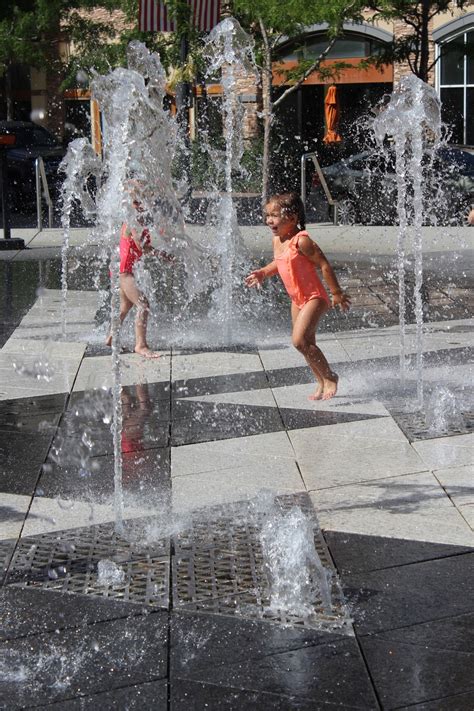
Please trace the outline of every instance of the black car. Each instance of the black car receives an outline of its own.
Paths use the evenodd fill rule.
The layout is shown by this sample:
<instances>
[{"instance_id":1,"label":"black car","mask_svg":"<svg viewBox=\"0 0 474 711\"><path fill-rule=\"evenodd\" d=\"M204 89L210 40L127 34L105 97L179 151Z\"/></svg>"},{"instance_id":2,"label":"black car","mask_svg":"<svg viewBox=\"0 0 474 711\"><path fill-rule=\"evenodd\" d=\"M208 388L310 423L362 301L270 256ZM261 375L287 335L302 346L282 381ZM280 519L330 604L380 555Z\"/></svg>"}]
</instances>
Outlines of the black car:
<instances>
[{"instance_id":1,"label":"black car","mask_svg":"<svg viewBox=\"0 0 474 711\"><path fill-rule=\"evenodd\" d=\"M35 163L38 156L43 159L48 186L52 199L57 199L58 189L63 176L58 172L59 165L65 153L65 149L50 131L32 122L12 121L0 121L0 134L15 135L15 143L10 147L6 148L7 168L7 180L10 209L23 208L25 204L32 204L36 199Z\"/></svg>"},{"instance_id":2,"label":"black car","mask_svg":"<svg viewBox=\"0 0 474 711\"><path fill-rule=\"evenodd\" d=\"M370 149L322 168L330 193L338 203L338 223L343 224L396 224L398 220L397 211L397 176L395 170L395 158L393 150L379 151ZM462 224L466 220L469 209L474 200L474 155L458 148L446 146L437 150L434 156L425 154L422 172L422 182L424 194L425 224ZM310 197L320 200L322 191L317 174L314 174ZM409 187L408 189L407 212L410 212Z\"/></svg>"}]
</instances>

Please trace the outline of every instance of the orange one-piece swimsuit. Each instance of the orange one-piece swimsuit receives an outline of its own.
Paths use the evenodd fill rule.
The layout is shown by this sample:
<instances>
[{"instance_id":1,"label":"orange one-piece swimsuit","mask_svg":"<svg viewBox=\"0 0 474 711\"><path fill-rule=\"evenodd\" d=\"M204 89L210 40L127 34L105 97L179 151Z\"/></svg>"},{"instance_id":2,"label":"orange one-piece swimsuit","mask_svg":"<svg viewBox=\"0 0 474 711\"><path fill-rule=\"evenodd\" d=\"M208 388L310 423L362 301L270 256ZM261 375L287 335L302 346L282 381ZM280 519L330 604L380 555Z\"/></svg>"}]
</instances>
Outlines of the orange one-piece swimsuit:
<instances>
[{"instance_id":1,"label":"orange one-piece swimsuit","mask_svg":"<svg viewBox=\"0 0 474 711\"><path fill-rule=\"evenodd\" d=\"M288 247L281 254L276 257L278 271L288 294L293 303L300 309L309 301L315 299L323 299L330 308L331 303L327 293L317 273L314 263L305 255L300 252L298 248L298 242L300 237L304 235L309 236L306 231L301 231L289 240Z\"/></svg>"}]
</instances>

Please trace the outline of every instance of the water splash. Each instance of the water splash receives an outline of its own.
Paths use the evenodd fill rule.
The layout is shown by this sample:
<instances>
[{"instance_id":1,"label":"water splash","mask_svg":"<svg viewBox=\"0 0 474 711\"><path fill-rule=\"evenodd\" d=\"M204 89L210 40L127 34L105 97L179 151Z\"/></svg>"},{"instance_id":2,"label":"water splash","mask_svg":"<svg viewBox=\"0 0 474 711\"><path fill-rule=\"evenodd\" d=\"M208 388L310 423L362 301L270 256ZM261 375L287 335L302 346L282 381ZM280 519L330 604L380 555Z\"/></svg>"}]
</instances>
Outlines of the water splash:
<instances>
[{"instance_id":1,"label":"water splash","mask_svg":"<svg viewBox=\"0 0 474 711\"><path fill-rule=\"evenodd\" d=\"M232 174L241 170L241 160L243 152L242 126L243 120L243 107L238 97L237 84L239 77L243 74L255 73L255 61L253 55L254 42L244 31L235 18L226 18L215 27L205 40L204 56L207 63L207 77L213 77L220 71L223 90L223 132L225 143L224 192L218 205L216 225L220 237L218 253L220 257L222 282L220 289L216 290L214 302L218 308L216 317L226 330L228 343L231 337L230 330L234 316L233 287L237 285L241 286L244 273L242 259L245 251L238 226L236 210L232 196L233 185Z\"/></svg>"},{"instance_id":2,"label":"water splash","mask_svg":"<svg viewBox=\"0 0 474 711\"><path fill-rule=\"evenodd\" d=\"M457 429L462 429L464 425L464 418L456 394L446 386L437 386L433 391L427 400L426 407L426 423L428 428L428 432L434 437L440 436Z\"/></svg>"},{"instance_id":3,"label":"water splash","mask_svg":"<svg viewBox=\"0 0 474 711\"><path fill-rule=\"evenodd\" d=\"M111 560L104 559L98 562L97 571L98 571L97 580L97 584L100 586L122 586L125 580L125 572L121 567Z\"/></svg>"},{"instance_id":4,"label":"water splash","mask_svg":"<svg viewBox=\"0 0 474 711\"><path fill-rule=\"evenodd\" d=\"M279 512L272 515L264 525L261 532L261 542L264 559L270 582L270 592L271 596L270 609L300 616L307 617L314 613L315 602L321 600L325 613L330 614L332 609L330 587L330 572L324 568L314 545L314 536L313 523L297 506L285 514Z\"/></svg>"},{"instance_id":5,"label":"water splash","mask_svg":"<svg viewBox=\"0 0 474 711\"><path fill-rule=\"evenodd\" d=\"M382 144L389 136L395 148L397 189L397 205L399 217L398 252L400 351L400 367L402 382L405 377L406 345L405 323L406 295L405 283L407 240L411 234L413 244L414 266L414 295L416 326L416 357L417 395L420 408L423 403L423 305L422 298L423 276L423 258L422 227L425 215L424 174L429 172L441 134L441 122L440 101L435 89L412 74L402 78L392 94L388 103L375 119L373 126L376 139Z\"/></svg>"}]
</instances>

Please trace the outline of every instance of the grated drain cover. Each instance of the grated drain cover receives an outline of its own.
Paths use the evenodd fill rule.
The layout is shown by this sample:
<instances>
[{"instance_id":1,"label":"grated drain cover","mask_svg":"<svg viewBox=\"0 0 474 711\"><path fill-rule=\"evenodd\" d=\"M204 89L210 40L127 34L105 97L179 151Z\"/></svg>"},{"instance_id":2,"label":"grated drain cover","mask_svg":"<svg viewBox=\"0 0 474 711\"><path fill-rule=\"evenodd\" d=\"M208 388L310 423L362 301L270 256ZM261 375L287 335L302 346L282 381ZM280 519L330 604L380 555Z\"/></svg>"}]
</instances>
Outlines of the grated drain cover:
<instances>
[{"instance_id":1,"label":"grated drain cover","mask_svg":"<svg viewBox=\"0 0 474 711\"><path fill-rule=\"evenodd\" d=\"M455 424L448 424L448 426L436 428L428 425L426 421L426 416L422 411L412 412L395 411L390 408L390 413L393 418L410 442L471 433L474 429L474 412L470 411L462 411L461 416L462 422Z\"/></svg>"},{"instance_id":2,"label":"grated drain cover","mask_svg":"<svg viewBox=\"0 0 474 711\"><path fill-rule=\"evenodd\" d=\"M342 591L324 539L320 531L311 501L307 493L277 497L276 504L281 511L285 512L296 506L313 519L315 547L323 565L331 574L331 589L332 609L330 613L325 611L322 598L314 600L314 612L309 618L270 609L270 583L266 572L260 540L261 528L265 518L265 512L251 511L250 520L242 520L241 516L235 517L235 512L228 517L224 515L204 521L194 520L192 528L173 536L172 576L172 591L174 608L238 616L254 619L264 619L279 623L326 629L345 628L350 632L350 620L343 601Z\"/></svg>"},{"instance_id":3,"label":"grated drain cover","mask_svg":"<svg viewBox=\"0 0 474 711\"><path fill-rule=\"evenodd\" d=\"M138 548L132 543L117 535L113 523L109 523L22 538L19 542L8 571L7 584L25 587L34 587L64 592L90 595L155 607L167 607L169 598L169 543L161 541L155 546ZM111 560L124 574L120 584L98 584L98 563L102 560Z\"/></svg>"},{"instance_id":4,"label":"grated drain cover","mask_svg":"<svg viewBox=\"0 0 474 711\"><path fill-rule=\"evenodd\" d=\"M19 540L8 570L6 584L20 587L39 588L76 594L89 595L148 606L229 615L321 629L344 629L347 634L352 634L350 619L345 607L341 588L324 539L320 531L311 501L307 493L276 497L276 508L285 513L297 505L312 521L315 547L323 565L330 573L332 608L330 612L324 609L322 598L314 601L314 613L306 617L270 610L270 584L266 572L260 540L261 527L269 514L264 505L260 511L251 501L191 513L186 529L166 539L148 545L127 540L115 532L113 523L103 524L27 537ZM100 584L98 577L98 563L105 560L112 561L120 572L118 584ZM154 520L147 517L141 523Z\"/></svg>"}]
</instances>

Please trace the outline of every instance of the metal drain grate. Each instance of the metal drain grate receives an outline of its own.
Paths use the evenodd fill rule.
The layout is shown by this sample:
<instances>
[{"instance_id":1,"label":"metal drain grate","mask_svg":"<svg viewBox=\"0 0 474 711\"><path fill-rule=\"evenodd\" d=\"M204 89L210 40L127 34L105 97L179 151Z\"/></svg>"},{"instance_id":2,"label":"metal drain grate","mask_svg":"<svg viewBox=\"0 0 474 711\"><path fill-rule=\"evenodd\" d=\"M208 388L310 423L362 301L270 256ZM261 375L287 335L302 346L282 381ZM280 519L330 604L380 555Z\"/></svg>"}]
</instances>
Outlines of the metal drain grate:
<instances>
[{"instance_id":1,"label":"metal drain grate","mask_svg":"<svg viewBox=\"0 0 474 711\"><path fill-rule=\"evenodd\" d=\"M169 608L171 594L173 607L177 609L237 616L321 629L344 629L349 635L352 631L350 620L344 605L342 592L326 545L318 526L311 500L306 493L276 497L272 511L286 512L297 506L313 521L315 546L322 563L332 574L332 609L330 614L325 612L321 598L314 601L314 614L306 617L270 611L270 589L260 541L261 529L269 514L269 508L263 505L261 510L252 503L243 502L225 507L216 507L192 514L189 527L168 539L150 545L134 543L116 534L112 523L49 533L20 539L8 570L6 585L45 589L83 595L90 595L153 607ZM111 559L122 570L123 583L115 585L98 584L98 562ZM130 522L130 530L140 531L154 519L147 518Z\"/></svg>"},{"instance_id":2,"label":"metal drain grate","mask_svg":"<svg viewBox=\"0 0 474 711\"><path fill-rule=\"evenodd\" d=\"M426 422L426 418L424 412L403 412L390 410L390 414L407 437L410 442L431 439L471 433L474 429L474 413L471 411L464 411L461 413L463 424L456 426L451 425L445 428L441 427L437 429L433 427L429 427Z\"/></svg>"},{"instance_id":3,"label":"metal drain grate","mask_svg":"<svg viewBox=\"0 0 474 711\"><path fill-rule=\"evenodd\" d=\"M169 597L169 543L161 541L155 546L138 548L115 533L113 524L102 524L89 527L44 534L20 539L8 572L7 584L23 587L33 587L65 592L90 595L155 607L168 607ZM122 583L115 585L98 584L98 562L105 559L113 561L124 573Z\"/></svg>"},{"instance_id":4,"label":"metal drain grate","mask_svg":"<svg viewBox=\"0 0 474 711\"><path fill-rule=\"evenodd\" d=\"M189 610L240 616L245 618L269 620L280 623L325 629L345 628L350 632L350 620L344 604L342 592L326 544L318 527L316 518L309 496L301 495L277 497L277 504L283 512L297 505L314 519L314 541L316 550L324 567L332 573L332 611L328 614L324 609L322 598L314 601L314 615L303 617L270 610L270 586L264 563L259 533L266 514L254 513L251 521L242 521L233 517L221 516L217 519L196 520L190 529L173 537L174 553L172 557L173 585L173 607Z\"/></svg>"}]
</instances>

